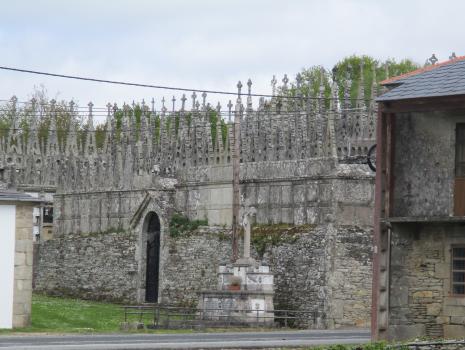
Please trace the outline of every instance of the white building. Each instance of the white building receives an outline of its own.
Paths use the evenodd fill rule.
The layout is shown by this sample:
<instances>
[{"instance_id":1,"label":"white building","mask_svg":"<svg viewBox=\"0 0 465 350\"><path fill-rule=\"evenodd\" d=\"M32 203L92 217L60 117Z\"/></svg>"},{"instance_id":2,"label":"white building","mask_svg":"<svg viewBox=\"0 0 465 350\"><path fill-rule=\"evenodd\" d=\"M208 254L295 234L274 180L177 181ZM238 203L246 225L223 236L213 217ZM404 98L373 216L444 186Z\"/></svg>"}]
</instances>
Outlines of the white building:
<instances>
[{"instance_id":1,"label":"white building","mask_svg":"<svg viewBox=\"0 0 465 350\"><path fill-rule=\"evenodd\" d=\"M0 249L0 328L24 327L30 325L31 315L32 283L33 248L33 207L38 205L40 200L23 193L12 191L0 190L0 236L1 240Z\"/></svg>"}]
</instances>

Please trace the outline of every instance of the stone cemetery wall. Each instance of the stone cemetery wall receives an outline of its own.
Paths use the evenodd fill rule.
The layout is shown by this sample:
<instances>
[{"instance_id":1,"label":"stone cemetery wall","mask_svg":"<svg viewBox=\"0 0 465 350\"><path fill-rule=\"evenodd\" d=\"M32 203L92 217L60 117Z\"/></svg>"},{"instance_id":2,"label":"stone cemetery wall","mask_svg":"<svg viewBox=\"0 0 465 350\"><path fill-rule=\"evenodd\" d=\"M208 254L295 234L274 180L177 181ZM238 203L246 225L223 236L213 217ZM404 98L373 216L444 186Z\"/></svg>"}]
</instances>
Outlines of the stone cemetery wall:
<instances>
[{"instance_id":1,"label":"stone cemetery wall","mask_svg":"<svg viewBox=\"0 0 465 350\"><path fill-rule=\"evenodd\" d=\"M370 323L371 291L371 250L369 244L371 240L371 229L354 226L338 226L328 230L327 225L315 225L288 226L283 224L256 226L252 232L252 252L254 257L269 265L275 276L275 291L274 304L276 309L305 310L317 311L321 320L320 324L328 327L359 326L365 327ZM169 238L163 250L164 278L161 284L161 295L164 302L187 304L196 304L199 291L203 289L215 289L217 285L217 266L223 262L229 262L230 254L230 231L223 229L211 229L203 228L177 238ZM309 320L307 325L313 324L313 320Z\"/></svg>"},{"instance_id":2,"label":"stone cemetery wall","mask_svg":"<svg viewBox=\"0 0 465 350\"><path fill-rule=\"evenodd\" d=\"M138 277L138 264L136 260L136 236L128 232L107 232L103 233L67 235L42 242L38 247L38 264L35 269L35 291L60 296L69 296L87 299L121 301L133 301L137 299Z\"/></svg>"},{"instance_id":3,"label":"stone cemetery wall","mask_svg":"<svg viewBox=\"0 0 465 350\"><path fill-rule=\"evenodd\" d=\"M252 246L253 257L269 264L275 276L275 309L282 309L318 311L321 326L333 327L348 326L366 326L369 321L371 280L371 255L368 243L371 239L371 229L354 226L334 226L329 229L326 225L312 225L292 226L282 224L257 226L253 229ZM125 232L115 232L90 235L69 235L40 243L39 265L36 274L36 290L56 295L129 302L137 301L138 280L138 264L135 235ZM165 234L161 248L160 296L162 302L189 305L196 305L199 292L204 289L215 289L217 285L217 269L219 264L230 261L230 230L218 227L202 227L175 237ZM307 325L311 325L314 320L309 320Z\"/></svg>"}]
</instances>

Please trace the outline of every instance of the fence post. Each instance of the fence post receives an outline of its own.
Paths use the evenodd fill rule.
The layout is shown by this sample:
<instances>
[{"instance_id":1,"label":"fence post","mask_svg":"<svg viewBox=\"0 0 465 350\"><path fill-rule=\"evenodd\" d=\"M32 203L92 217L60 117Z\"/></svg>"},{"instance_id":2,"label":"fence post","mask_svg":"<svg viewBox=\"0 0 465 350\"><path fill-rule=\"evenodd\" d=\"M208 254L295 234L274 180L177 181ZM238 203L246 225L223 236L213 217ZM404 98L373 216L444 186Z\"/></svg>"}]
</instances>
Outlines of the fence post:
<instances>
[{"instance_id":1,"label":"fence post","mask_svg":"<svg viewBox=\"0 0 465 350\"><path fill-rule=\"evenodd\" d=\"M284 310L284 316L285 324L285 328L289 327L288 326L288 314L287 310Z\"/></svg>"}]
</instances>

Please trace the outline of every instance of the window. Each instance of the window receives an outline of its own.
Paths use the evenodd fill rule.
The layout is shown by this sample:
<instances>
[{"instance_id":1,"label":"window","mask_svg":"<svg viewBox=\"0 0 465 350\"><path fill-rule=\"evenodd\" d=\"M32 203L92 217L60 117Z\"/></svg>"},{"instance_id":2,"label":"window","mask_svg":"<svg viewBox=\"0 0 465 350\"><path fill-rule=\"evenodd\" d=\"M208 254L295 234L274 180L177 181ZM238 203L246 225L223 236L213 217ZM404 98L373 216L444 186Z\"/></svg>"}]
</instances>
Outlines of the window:
<instances>
[{"instance_id":1,"label":"window","mask_svg":"<svg viewBox=\"0 0 465 350\"><path fill-rule=\"evenodd\" d=\"M454 196L454 215L459 216L465 216L465 123L457 123L456 126L456 133L455 156L455 173Z\"/></svg>"},{"instance_id":2,"label":"window","mask_svg":"<svg viewBox=\"0 0 465 350\"><path fill-rule=\"evenodd\" d=\"M455 177L465 177L465 123L457 123L456 126L456 143L455 150L456 148L455 159Z\"/></svg>"},{"instance_id":3,"label":"window","mask_svg":"<svg viewBox=\"0 0 465 350\"><path fill-rule=\"evenodd\" d=\"M452 264L452 295L465 296L465 246L457 246L452 248L452 260L451 258Z\"/></svg>"},{"instance_id":4,"label":"window","mask_svg":"<svg viewBox=\"0 0 465 350\"><path fill-rule=\"evenodd\" d=\"M53 207L49 206L47 206L43 208L43 223L53 223Z\"/></svg>"}]
</instances>

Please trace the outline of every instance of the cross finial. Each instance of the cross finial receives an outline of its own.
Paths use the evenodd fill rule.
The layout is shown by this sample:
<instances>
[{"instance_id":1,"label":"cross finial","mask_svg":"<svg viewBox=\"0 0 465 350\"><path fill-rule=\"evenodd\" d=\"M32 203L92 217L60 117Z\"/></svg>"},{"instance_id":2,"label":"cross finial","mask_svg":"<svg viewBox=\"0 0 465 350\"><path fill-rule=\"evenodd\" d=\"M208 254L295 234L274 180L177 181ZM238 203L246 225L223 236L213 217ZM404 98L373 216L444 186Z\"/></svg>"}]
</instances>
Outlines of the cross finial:
<instances>
[{"instance_id":1,"label":"cross finial","mask_svg":"<svg viewBox=\"0 0 465 350\"><path fill-rule=\"evenodd\" d=\"M196 103L196 98L197 96L195 90L191 96L192 98L193 103L192 101L192 108L195 109Z\"/></svg>"},{"instance_id":2,"label":"cross finial","mask_svg":"<svg viewBox=\"0 0 465 350\"><path fill-rule=\"evenodd\" d=\"M274 97L276 90L276 86L277 82L276 77L274 74L273 77L271 81L272 90L272 94Z\"/></svg>"},{"instance_id":3,"label":"cross finial","mask_svg":"<svg viewBox=\"0 0 465 350\"><path fill-rule=\"evenodd\" d=\"M231 100L230 99L228 105L227 103L228 111L228 121L231 122L231 114L233 105Z\"/></svg>"},{"instance_id":4,"label":"cross finial","mask_svg":"<svg viewBox=\"0 0 465 350\"><path fill-rule=\"evenodd\" d=\"M432 65L436 64L436 63L438 60L434 53L433 53L431 57L428 59L429 61Z\"/></svg>"},{"instance_id":5,"label":"cross finial","mask_svg":"<svg viewBox=\"0 0 465 350\"><path fill-rule=\"evenodd\" d=\"M172 101L172 110L174 113L175 109L175 104L176 100L175 96L173 96Z\"/></svg>"},{"instance_id":6,"label":"cross finial","mask_svg":"<svg viewBox=\"0 0 465 350\"><path fill-rule=\"evenodd\" d=\"M219 103L218 101L216 108L216 109L218 113L218 115L220 115L221 107L220 101Z\"/></svg>"},{"instance_id":7,"label":"cross finial","mask_svg":"<svg viewBox=\"0 0 465 350\"><path fill-rule=\"evenodd\" d=\"M153 97L152 96L151 105L151 110L153 114L155 111L155 101Z\"/></svg>"},{"instance_id":8,"label":"cross finial","mask_svg":"<svg viewBox=\"0 0 465 350\"><path fill-rule=\"evenodd\" d=\"M93 108L93 103L91 102L88 103L89 111L89 116L92 116Z\"/></svg>"},{"instance_id":9,"label":"cross finial","mask_svg":"<svg viewBox=\"0 0 465 350\"><path fill-rule=\"evenodd\" d=\"M183 94L181 100L182 104L181 109L183 112L185 109L185 103L187 99L185 94Z\"/></svg>"},{"instance_id":10,"label":"cross finial","mask_svg":"<svg viewBox=\"0 0 465 350\"><path fill-rule=\"evenodd\" d=\"M144 111L145 113L146 108L145 99L142 99L141 106L142 111Z\"/></svg>"},{"instance_id":11,"label":"cross finial","mask_svg":"<svg viewBox=\"0 0 465 350\"><path fill-rule=\"evenodd\" d=\"M207 93L205 92L203 92L202 95L202 107L204 107L205 109L206 101Z\"/></svg>"},{"instance_id":12,"label":"cross finial","mask_svg":"<svg viewBox=\"0 0 465 350\"><path fill-rule=\"evenodd\" d=\"M457 58L456 54L454 53L456 52L452 52L451 56L449 56L449 59L452 60Z\"/></svg>"},{"instance_id":13,"label":"cross finial","mask_svg":"<svg viewBox=\"0 0 465 350\"><path fill-rule=\"evenodd\" d=\"M108 114L110 114L111 108L112 108L112 104L111 103L107 103L107 106L106 104Z\"/></svg>"},{"instance_id":14,"label":"cross finial","mask_svg":"<svg viewBox=\"0 0 465 350\"><path fill-rule=\"evenodd\" d=\"M238 91L238 96L242 95L241 94L241 91L242 85L241 81L238 81L237 85Z\"/></svg>"},{"instance_id":15,"label":"cross finial","mask_svg":"<svg viewBox=\"0 0 465 350\"><path fill-rule=\"evenodd\" d=\"M285 75L284 73L284 76L282 80L283 84L283 88L286 89L287 87L287 83L288 85L289 80L286 73Z\"/></svg>"}]
</instances>

